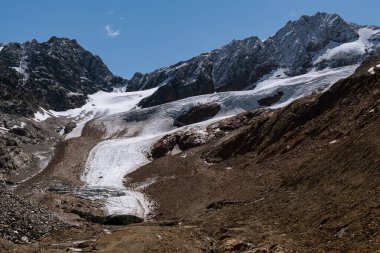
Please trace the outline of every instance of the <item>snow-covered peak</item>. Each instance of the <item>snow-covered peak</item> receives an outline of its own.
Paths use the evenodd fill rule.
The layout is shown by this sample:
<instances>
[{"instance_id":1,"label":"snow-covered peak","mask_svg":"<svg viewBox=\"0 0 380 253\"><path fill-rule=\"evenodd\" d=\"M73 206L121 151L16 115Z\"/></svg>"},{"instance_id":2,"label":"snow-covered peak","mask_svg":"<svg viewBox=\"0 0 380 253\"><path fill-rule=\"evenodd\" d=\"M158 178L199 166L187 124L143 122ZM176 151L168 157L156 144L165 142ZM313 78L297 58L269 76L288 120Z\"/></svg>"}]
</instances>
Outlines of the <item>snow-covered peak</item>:
<instances>
[{"instance_id":1,"label":"snow-covered peak","mask_svg":"<svg viewBox=\"0 0 380 253\"><path fill-rule=\"evenodd\" d=\"M128 83L127 89L131 91L156 87L161 87L151 96L141 101L140 105L144 107L152 106L192 96L220 91L240 90L254 88L258 82L264 80L273 73L280 71L286 76L296 76L305 74L316 69L319 70L359 64L373 51L380 46L380 34L377 27L369 26L360 26L347 23L338 14L318 13L311 16L303 16L295 21L290 21L274 35L263 41L255 36L241 40L234 40L228 44L207 54L202 54L187 61L182 61L174 65L154 71L145 75L138 73Z\"/></svg>"},{"instance_id":2,"label":"snow-covered peak","mask_svg":"<svg viewBox=\"0 0 380 253\"><path fill-rule=\"evenodd\" d=\"M291 75L296 75L305 73L306 69L312 66L312 57L329 44L334 43L345 43L357 40L359 36L357 32L352 29L350 25L343 20L338 14L317 13L316 15L310 16L303 16L298 20L294 21L290 21L273 36L267 39L265 43L268 49L275 57L282 67L289 68L288 73Z\"/></svg>"}]
</instances>

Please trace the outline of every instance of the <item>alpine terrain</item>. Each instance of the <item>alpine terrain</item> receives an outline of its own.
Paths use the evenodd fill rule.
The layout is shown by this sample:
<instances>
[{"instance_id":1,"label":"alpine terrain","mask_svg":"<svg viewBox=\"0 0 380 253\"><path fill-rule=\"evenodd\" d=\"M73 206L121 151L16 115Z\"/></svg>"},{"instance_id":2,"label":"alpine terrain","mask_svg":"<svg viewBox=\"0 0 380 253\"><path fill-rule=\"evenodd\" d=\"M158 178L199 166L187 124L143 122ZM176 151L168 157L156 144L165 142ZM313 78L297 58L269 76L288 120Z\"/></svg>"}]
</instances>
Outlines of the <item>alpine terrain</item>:
<instances>
[{"instance_id":1,"label":"alpine terrain","mask_svg":"<svg viewBox=\"0 0 380 253\"><path fill-rule=\"evenodd\" d=\"M380 27L349 23L336 14L319 13L289 22L272 36L263 41L256 36L232 42L220 48L148 73L136 73L129 81L114 75L99 57L82 48L75 39L52 37L46 42L0 43L0 252L244 252L248 253L313 252L378 252L380 248L380 136Z\"/></svg>"}]
</instances>

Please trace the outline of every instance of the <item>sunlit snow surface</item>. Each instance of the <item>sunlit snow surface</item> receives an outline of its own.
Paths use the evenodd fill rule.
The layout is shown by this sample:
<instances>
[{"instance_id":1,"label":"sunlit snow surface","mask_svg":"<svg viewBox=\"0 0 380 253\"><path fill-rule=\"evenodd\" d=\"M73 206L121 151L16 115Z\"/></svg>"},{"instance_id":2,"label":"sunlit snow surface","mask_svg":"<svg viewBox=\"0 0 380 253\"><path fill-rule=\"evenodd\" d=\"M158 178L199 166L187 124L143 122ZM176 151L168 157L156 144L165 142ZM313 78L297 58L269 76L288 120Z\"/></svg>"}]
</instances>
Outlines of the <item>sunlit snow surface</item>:
<instances>
[{"instance_id":1,"label":"sunlit snow surface","mask_svg":"<svg viewBox=\"0 0 380 253\"><path fill-rule=\"evenodd\" d=\"M34 121L43 121L52 116L73 118L77 123L77 127L65 137L67 139L77 137L79 137L85 124L90 120L97 117L128 111L134 108L139 101L145 97L149 96L157 90L157 88L135 92L123 92L121 88L120 89L116 89L112 92L108 92L100 91L89 96L87 103L80 108L71 109L63 112L58 112L51 110L47 111L41 108L39 112L35 113Z\"/></svg>"},{"instance_id":2,"label":"sunlit snow surface","mask_svg":"<svg viewBox=\"0 0 380 253\"><path fill-rule=\"evenodd\" d=\"M152 204L142 193L135 190L124 188L123 181L125 176L151 161L146 157L152 144L164 135L180 130L193 129L197 131L204 131L207 126L213 122L235 115L241 112L262 108L257 101L262 98L271 96L282 90L283 95L277 103L270 107L275 108L284 106L298 98L317 92L324 91L337 81L350 75L355 71L358 65L350 66L320 71L312 71L307 74L295 77L286 77L281 70L276 71L265 80L257 84L253 90L224 92L192 97L153 107L141 109L137 107L138 102L143 98L152 94L156 89L126 93L126 92L115 91L111 93L99 92L90 96L87 104L80 108L62 112L46 111L42 110L35 115L35 120L40 121L52 116L59 117L71 117L77 121L78 127L66 137L70 138L80 136L84 124L92 119L91 126L96 127L104 132L103 140L92 149L87 160L85 171L82 178L86 185L83 190L98 194L98 199L103 199L105 203L105 210L110 214L130 214L145 218L152 209ZM180 128L173 127L174 120L193 106L211 102L220 103L221 109L215 117L207 121Z\"/></svg>"},{"instance_id":3,"label":"sunlit snow surface","mask_svg":"<svg viewBox=\"0 0 380 253\"><path fill-rule=\"evenodd\" d=\"M337 45L333 43L329 46L332 48L327 48L324 53L317 58L313 63L318 63L324 60L334 60L343 59L357 55L363 55L367 51L371 51L373 46L369 41L372 35L380 32L380 30L367 27L358 29L359 39L352 42L346 43L340 44L342 45Z\"/></svg>"},{"instance_id":4,"label":"sunlit snow surface","mask_svg":"<svg viewBox=\"0 0 380 253\"><path fill-rule=\"evenodd\" d=\"M150 204L143 194L139 192L131 190L126 190L123 185L123 177L143 165L149 162L146 156L147 148L156 140L155 136L143 136L134 138L118 139L112 139L101 142L90 152L87 164L87 169L81 180L87 183L87 188L100 189L98 188L112 189L122 194L122 196L111 196L106 199L106 210L111 214L130 214L145 218L150 208Z\"/></svg>"}]
</instances>

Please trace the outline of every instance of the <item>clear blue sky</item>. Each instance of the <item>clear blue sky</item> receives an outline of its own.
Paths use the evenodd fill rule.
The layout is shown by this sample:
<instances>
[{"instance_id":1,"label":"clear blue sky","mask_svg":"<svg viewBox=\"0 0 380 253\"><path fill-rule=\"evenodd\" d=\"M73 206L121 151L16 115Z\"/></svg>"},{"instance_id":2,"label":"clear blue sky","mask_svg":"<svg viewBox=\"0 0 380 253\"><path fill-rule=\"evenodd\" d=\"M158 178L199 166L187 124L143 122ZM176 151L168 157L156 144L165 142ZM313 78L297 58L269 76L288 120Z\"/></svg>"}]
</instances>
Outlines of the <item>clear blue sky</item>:
<instances>
[{"instance_id":1,"label":"clear blue sky","mask_svg":"<svg viewBox=\"0 0 380 253\"><path fill-rule=\"evenodd\" d=\"M273 34L289 20L293 20L304 14L313 14L319 11L339 13L346 20L362 24L380 25L380 0L363 0L359 1L349 0L103 0L0 0L0 42L23 42L35 38L39 41L45 41L52 36L75 38L86 49L100 56L114 74L129 78L134 72L138 71L143 73L190 58L204 52L220 47L234 39L241 39L254 35L264 39Z\"/></svg>"}]
</instances>

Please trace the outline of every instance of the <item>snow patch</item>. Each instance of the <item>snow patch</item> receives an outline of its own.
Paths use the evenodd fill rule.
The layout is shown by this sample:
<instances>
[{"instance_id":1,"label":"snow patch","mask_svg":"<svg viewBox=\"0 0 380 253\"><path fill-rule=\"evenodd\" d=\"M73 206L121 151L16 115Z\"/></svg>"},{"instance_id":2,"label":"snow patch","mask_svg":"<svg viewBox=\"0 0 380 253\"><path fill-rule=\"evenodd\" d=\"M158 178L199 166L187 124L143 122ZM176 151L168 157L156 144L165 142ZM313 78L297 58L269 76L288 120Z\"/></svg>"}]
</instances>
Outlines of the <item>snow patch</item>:
<instances>
[{"instance_id":1,"label":"snow patch","mask_svg":"<svg viewBox=\"0 0 380 253\"><path fill-rule=\"evenodd\" d=\"M368 69L368 72L373 75L374 73L375 75L375 72L374 67L370 67L372 68Z\"/></svg>"},{"instance_id":2,"label":"snow patch","mask_svg":"<svg viewBox=\"0 0 380 253\"><path fill-rule=\"evenodd\" d=\"M379 33L379 30L372 29L368 27L358 29L359 39L366 47L370 47L374 45L373 44L369 42L370 37L377 33Z\"/></svg>"},{"instance_id":3,"label":"snow patch","mask_svg":"<svg viewBox=\"0 0 380 253\"><path fill-rule=\"evenodd\" d=\"M20 126L16 125L14 125L10 128L12 129L19 128L24 128L26 125L26 123L22 122L21 121Z\"/></svg>"},{"instance_id":4,"label":"snow patch","mask_svg":"<svg viewBox=\"0 0 380 253\"><path fill-rule=\"evenodd\" d=\"M176 70L189 65L188 63L183 63L175 68Z\"/></svg>"},{"instance_id":5,"label":"snow patch","mask_svg":"<svg viewBox=\"0 0 380 253\"><path fill-rule=\"evenodd\" d=\"M3 134L9 131L10 130L4 127L0 127L0 133L4 133Z\"/></svg>"},{"instance_id":6,"label":"snow patch","mask_svg":"<svg viewBox=\"0 0 380 253\"><path fill-rule=\"evenodd\" d=\"M306 74L293 77L281 78L269 78L257 84L254 90L256 93L258 92L280 87L291 86L295 86L298 84L302 84L304 89L311 89L315 88L319 85L322 80L327 83L331 84L339 80L340 78L345 77L353 73L358 66L357 64L352 66L344 67L329 69L330 68L320 71L313 70Z\"/></svg>"},{"instance_id":7,"label":"snow patch","mask_svg":"<svg viewBox=\"0 0 380 253\"><path fill-rule=\"evenodd\" d=\"M171 155L175 155L180 153L183 151L179 148L178 144L177 146L176 144L171 152Z\"/></svg>"},{"instance_id":8,"label":"snow patch","mask_svg":"<svg viewBox=\"0 0 380 253\"><path fill-rule=\"evenodd\" d=\"M39 122L45 121L47 119L54 115L53 113L46 110L42 108L40 108L39 111L37 111L34 115L34 119L32 120Z\"/></svg>"},{"instance_id":9,"label":"snow patch","mask_svg":"<svg viewBox=\"0 0 380 253\"><path fill-rule=\"evenodd\" d=\"M324 60L337 60L342 59L356 55L362 55L366 53L366 51L372 51L373 44L369 42L370 37L375 34L379 32L379 30L375 30L367 27L366 28L362 28L358 30L359 38L358 40L352 42L346 43L340 45L332 44L327 48L325 52L317 58L314 62L314 64L318 64Z\"/></svg>"}]
</instances>

